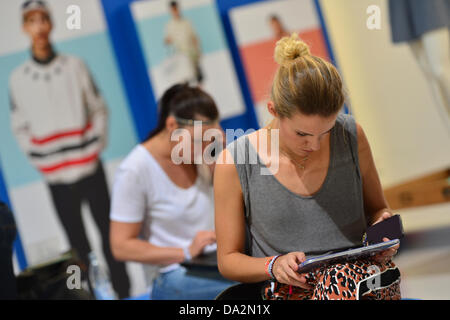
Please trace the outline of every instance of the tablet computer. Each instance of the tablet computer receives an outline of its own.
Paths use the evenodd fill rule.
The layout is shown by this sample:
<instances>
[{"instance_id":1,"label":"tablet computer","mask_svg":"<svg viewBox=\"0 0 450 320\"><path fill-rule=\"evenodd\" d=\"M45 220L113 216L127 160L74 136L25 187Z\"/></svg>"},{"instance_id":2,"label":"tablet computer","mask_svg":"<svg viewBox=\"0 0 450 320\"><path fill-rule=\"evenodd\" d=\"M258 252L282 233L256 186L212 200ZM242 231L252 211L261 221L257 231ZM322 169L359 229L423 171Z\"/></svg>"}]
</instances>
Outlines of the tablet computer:
<instances>
[{"instance_id":1,"label":"tablet computer","mask_svg":"<svg viewBox=\"0 0 450 320\"><path fill-rule=\"evenodd\" d=\"M190 261L186 261L182 263L185 266L203 266L210 267L212 266L217 267L217 245L218 244L215 243L205 246L202 252L199 256L195 257Z\"/></svg>"},{"instance_id":2,"label":"tablet computer","mask_svg":"<svg viewBox=\"0 0 450 320\"><path fill-rule=\"evenodd\" d=\"M213 267L217 267L217 255L216 251L212 251L214 252L210 252L202 254L194 258L190 261L186 261L182 263L183 266L190 267L196 266Z\"/></svg>"},{"instance_id":3,"label":"tablet computer","mask_svg":"<svg viewBox=\"0 0 450 320\"><path fill-rule=\"evenodd\" d=\"M401 240L397 239L392 240L375 244L333 253L326 254L306 259L305 261L300 264L297 272L301 273L305 273L317 268L335 263L344 262L354 260L361 258L366 258L375 255L380 252L388 249L399 244Z\"/></svg>"}]
</instances>

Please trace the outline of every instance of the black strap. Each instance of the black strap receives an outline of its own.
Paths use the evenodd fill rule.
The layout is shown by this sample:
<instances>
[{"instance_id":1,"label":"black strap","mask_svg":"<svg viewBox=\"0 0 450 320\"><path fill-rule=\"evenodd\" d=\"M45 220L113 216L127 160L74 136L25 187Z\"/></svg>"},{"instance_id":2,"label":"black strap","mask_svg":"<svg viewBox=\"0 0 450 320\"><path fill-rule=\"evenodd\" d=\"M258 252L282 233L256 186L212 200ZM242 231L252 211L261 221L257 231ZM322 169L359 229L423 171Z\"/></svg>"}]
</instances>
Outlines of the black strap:
<instances>
[{"instance_id":1,"label":"black strap","mask_svg":"<svg viewBox=\"0 0 450 320\"><path fill-rule=\"evenodd\" d=\"M390 268L382 272L369 277L363 280L358 283L358 299L362 299L362 297L374 291L388 287L400 280L400 270L396 267L394 268Z\"/></svg>"},{"instance_id":2,"label":"black strap","mask_svg":"<svg viewBox=\"0 0 450 320\"><path fill-rule=\"evenodd\" d=\"M248 196L248 187L249 183L248 180L248 176L246 173L245 177L246 181L247 191L243 193L245 205L245 209L248 213L244 212L245 218L245 234L246 232L245 241L245 252L247 255L252 256L252 237L250 229L251 220L250 211L250 207L249 209L250 202ZM247 136L245 136L245 163L249 165L249 140Z\"/></svg>"}]
</instances>

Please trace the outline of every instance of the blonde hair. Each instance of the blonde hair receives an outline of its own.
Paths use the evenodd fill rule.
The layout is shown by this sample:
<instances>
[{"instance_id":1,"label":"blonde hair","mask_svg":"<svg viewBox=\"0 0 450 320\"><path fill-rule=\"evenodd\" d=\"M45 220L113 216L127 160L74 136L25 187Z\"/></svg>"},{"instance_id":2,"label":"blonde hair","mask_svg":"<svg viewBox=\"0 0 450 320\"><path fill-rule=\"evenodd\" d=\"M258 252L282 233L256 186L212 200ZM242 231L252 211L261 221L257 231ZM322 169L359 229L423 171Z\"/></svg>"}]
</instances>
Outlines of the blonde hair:
<instances>
[{"instance_id":1,"label":"blonde hair","mask_svg":"<svg viewBox=\"0 0 450 320\"><path fill-rule=\"evenodd\" d=\"M330 63L319 57L312 55L308 45L300 39L296 33L288 37L284 37L277 42L274 54L274 59L279 65L274 78L271 93L271 98L274 103L275 109L281 117L290 117L295 112L299 112L305 115L320 115L326 117L336 114L343 106L345 99L341 77L334 66Z\"/></svg>"}]
</instances>

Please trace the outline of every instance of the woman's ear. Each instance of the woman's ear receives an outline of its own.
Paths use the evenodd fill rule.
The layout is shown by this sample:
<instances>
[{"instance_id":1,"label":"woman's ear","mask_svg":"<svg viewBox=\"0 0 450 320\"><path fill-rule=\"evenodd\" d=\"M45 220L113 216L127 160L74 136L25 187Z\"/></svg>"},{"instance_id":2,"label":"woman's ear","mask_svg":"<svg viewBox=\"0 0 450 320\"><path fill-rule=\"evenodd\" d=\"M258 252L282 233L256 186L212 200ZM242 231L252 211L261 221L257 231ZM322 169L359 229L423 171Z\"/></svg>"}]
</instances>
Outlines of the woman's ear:
<instances>
[{"instance_id":1,"label":"woman's ear","mask_svg":"<svg viewBox=\"0 0 450 320\"><path fill-rule=\"evenodd\" d=\"M176 117L170 116L169 115L166 119L165 123L166 129L170 132L178 128L178 124L175 118Z\"/></svg>"},{"instance_id":2,"label":"woman's ear","mask_svg":"<svg viewBox=\"0 0 450 320\"><path fill-rule=\"evenodd\" d=\"M267 103L267 108L269 113L275 118L279 117L278 116L278 115L273 102L274 101L270 100Z\"/></svg>"}]
</instances>

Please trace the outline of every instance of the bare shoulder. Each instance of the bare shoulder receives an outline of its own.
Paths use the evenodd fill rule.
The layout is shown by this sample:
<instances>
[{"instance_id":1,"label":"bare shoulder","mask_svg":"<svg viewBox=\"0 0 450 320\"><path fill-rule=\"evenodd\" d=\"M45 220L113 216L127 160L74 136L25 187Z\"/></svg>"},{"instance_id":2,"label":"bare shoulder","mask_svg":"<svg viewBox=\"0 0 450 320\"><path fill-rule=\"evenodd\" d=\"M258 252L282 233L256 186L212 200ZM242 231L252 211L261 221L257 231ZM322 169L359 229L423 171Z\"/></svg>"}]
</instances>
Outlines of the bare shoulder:
<instances>
[{"instance_id":1,"label":"bare shoulder","mask_svg":"<svg viewBox=\"0 0 450 320\"><path fill-rule=\"evenodd\" d=\"M214 189L217 194L223 191L228 190L227 192L232 192L233 189L237 192L242 193L240 183L239 177L236 166L235 167L233 156L229 149L225 147L219 154L217 158L214 170L214 178L213 176Z\"/></svg>"},{"instance_id":2,"label":"bare shoulder","mask_svg":"<svg viewBox=\"0 0 450 320\"><path fill-rule=\"evenodd\" d=\"M232 154L229 149L229 145L221 151L218 155L216 159L216 168L219 167L230 167L227 165L234 165L234 159Z\"/></svg>"},{"instance_id":3,"label":"bare shoulder","mask_svg":"<svg viewBox=\"0 0 450 320\"><path fill-rule=\"evenodd\" d=\"M259 137L259 133L260 133L262 129L259 129L247 134L247 139L248 137L249 141L253 143L253 145L256 145L257 143L257 141Z\"/></svg>"},{"instance_id":4,"label":"bare shoulder","mask_svg":"<svg viewBox=\"0 0 450 320\"><path fill-rule=\"evenodd\" d=\"M373 161L372 154L369 142L365 133L362 127L359 123L356 123L358 147L358 153L360 168L363 176L366 176L367 173L372 170L369 168L373 167Z\"/></svg>"},{"instance_id":5,"label":"bare shoulder","mask_svg":"<svg viewBox=\"0 0 450 320\"><path fill-rule=\"evenodd\" d=\"M367 152L368 148L370 150L369 142L363 128L362 127L357 121L356 124L356 128L358 145L358 149L360 153L363 152Z\"/></svg>"},{"instance_id":6,"label":"bare shoulder","mask_svg":"<svg viewBox=\"0 0 450 320\"><path fill-rule=\"evenodd\" d=\"M247 134L246 136L249 142L253 147L254 151L255 149L259 155L259 157L263 157L265 159L261 154L260 151L260 143L265 140L262 139L267 139L268 135L268 131L265 129L259 129ZM268 145L268 148L266 152L270 152L270 146ZM271 142L267 141L269 145L270 143Z\"/></svg>"},{"instance_id":7,"label":"bare shoulder","mask_svg":"<svg viewBox=\"0 0 450 320\"><path fill-rule=\"evenodd\" d=\"M232 176L236 175L237 177L237 172L234 161L234 155L231 151L230 149L233 149L236 143L236 141L234 141L229 144L222 150L221 150L216 159L215 166L215 177L218 173L221 177L222 175L226 177L231 174ZM236 152L236 150L233 151Z\"/></svg>"}]
</instances>

